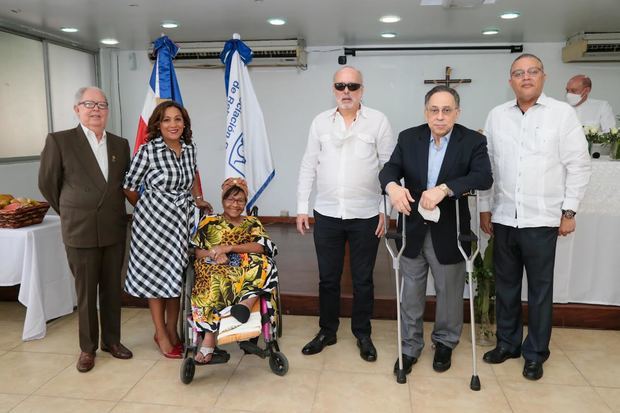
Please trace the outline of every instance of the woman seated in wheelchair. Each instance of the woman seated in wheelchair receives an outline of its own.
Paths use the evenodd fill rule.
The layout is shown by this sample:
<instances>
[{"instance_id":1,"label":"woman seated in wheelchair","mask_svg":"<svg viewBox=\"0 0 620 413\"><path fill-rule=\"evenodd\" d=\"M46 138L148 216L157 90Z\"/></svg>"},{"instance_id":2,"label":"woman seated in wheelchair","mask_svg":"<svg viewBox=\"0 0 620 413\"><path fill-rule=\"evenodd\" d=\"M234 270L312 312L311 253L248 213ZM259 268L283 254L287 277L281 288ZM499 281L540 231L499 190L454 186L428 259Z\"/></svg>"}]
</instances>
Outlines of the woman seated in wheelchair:
<instances>
[{"instance_id":1,"label":"woman seated in wheelchair","mask_svg":"<svg viewBox=\"0 0 620 413\"><path fill-rule=\"evenodd\" d=\"M216 342L216 335L219 329L221 316L229 315L242 324L248 321L253 307L262 292L270 292L277 284L277 271L273 258L277 253L277 249L266 233L257 217L242 215L246 206L248 193L247 182L241 178L227 178L222 185L222 194L223 214L203 217L191 242L196 246L195 283L193 287L191 302L194 325L204 337L195 358L197 364L207 364L213 359ZM226 314L221 313L226 309Z\"/></svg>"}]
</instances>

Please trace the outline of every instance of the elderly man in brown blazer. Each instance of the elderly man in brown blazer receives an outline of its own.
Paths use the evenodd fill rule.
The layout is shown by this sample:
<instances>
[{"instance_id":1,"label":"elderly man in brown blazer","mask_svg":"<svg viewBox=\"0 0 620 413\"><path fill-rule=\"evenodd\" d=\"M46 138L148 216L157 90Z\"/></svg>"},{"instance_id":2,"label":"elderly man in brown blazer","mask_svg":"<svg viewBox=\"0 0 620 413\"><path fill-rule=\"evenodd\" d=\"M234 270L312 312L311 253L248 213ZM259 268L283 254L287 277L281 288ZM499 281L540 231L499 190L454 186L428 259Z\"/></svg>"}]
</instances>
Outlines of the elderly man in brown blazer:
<instances>
[{"instance_id":1,"label":"elderly man in brown blazer","mask_svg":"<svg viewBox=\"0 0 620 413\"><path fill-rule=\"evenodd\" d=\"M97 298L99 299L101 330L101 351L110 352L115 358L128 359L132 357L132 352L120 343L121 293L121 272L125 251L127 220L122 183L130 161L130 152L127 140L105 131L108 114L108 101L102 90L94 87L87 87L77 90L74 108L80 122L77 128L48 134L41 157L39 175L39 189L52 207L60 216L63 239L70 268L74 276L78 302L80 355L76 366L78 371L86 372L94 368L96 351L99 344L99 319L97 309Z\"/></svg>"}]
</instances>

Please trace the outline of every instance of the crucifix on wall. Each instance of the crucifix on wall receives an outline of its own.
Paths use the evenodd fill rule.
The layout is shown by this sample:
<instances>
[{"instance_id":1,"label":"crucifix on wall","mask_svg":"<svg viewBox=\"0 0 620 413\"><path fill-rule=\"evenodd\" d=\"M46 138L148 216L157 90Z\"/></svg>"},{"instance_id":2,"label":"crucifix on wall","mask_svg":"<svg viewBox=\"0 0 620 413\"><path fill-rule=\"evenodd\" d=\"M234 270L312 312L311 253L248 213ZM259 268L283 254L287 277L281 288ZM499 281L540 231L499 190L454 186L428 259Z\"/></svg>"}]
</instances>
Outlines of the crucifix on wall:
<instances>
[{"instance_id":1,"label":"crucifix on wall","mask_svg":"<svg viewBox=\"0 0 620 413\"><path fill-rule=\"evenodd\" d=\"M451 78L452 70L448 65L445 69L445 79L428 80L424 80L424 84L433 84L437 85L441 84L449 87L453 84L471 83L473 81L470 79L455 79Z\"/></svg>"}]
</instances>

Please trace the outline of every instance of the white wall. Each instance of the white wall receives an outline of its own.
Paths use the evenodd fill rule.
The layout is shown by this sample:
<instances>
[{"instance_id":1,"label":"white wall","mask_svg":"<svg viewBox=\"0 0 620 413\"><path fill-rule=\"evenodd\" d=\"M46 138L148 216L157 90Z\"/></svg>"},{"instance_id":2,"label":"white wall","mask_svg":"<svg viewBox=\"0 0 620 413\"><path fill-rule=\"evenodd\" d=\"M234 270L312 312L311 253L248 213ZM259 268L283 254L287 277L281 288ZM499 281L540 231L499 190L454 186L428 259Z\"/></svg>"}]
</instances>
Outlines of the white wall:
<instances>
[{"instance_id":1,"label":"white wall","mask_svg":"<svg viewBox=\"0 0 620 413\"><path fill-rule=\"evenodd\" d=\"M361 69L365 77L365 104L385 112L396 132L423 122L423 96L430 87L423 84L423 79L435 79L443 77L445 66L453 67L453 78L472 78L472 83L457 86L461 99L462 112L460 123L475 129L481 128L488 112L492 107L514 97L507 81L510 64L516 54L484 54L414 55L404 56L383 54L349 57L349 63ZM292 216L296 213L296 183L299 164L304 151L310 122L317 113L334 105L330 87L333 72L338 69L337 57L342 51L310 52L308 70L302 72L292 68L251 68L251 75L258 98L262 106L271 143L276 175L259 202L262 215L279 215L281 210L288 210ZM219 184L223 181L224 135L226 111L222 69L178 69L177 73L184 102L192 119L194 136L199 147L199 166L206 196L219 209ZM133 144L137 127L137 121L143 105L147 84L152 67L144 50L119 52L108 60L102 58L102 80L108 79L113 92L109 99L116 108L119 103L116 94L119 89L122 106L121 119L112 119L115 132L120 132ZM547 75L546 92L550 97L563 98L566 80L575 74L586 73L592 78L594 86L592 97L609 101L616 113L620 113L620 63L576 64L564 64L561 60L562 43L524 44L525 51L538 55L544 62ZM23 173L11 179L11 186L23 187L26 194L36 191L36 180L29 180L34 174ZM6 187L7 170L12 170L18 166L7 166L0 168L0 189ZM19 166L20 170L39 167L34 164ZM120 83L114 82L118 76Z\"/></svg>"},{"instance_id":2,"label":"white wall","mask_svg":"<svg viewBox=\"0 0 620 413\"><path fill-rule=\"evenodd\" d=\"M423 96L430 86L422 84L424 79L435 79L443 77L445 66L453 67L453 78L472 78L472 84L464 84L457 87L462 99L461 123L475 129L482 128L487 114L492 107L514 97L507 81L510 64L516 54L480 54L418 55L382 55L349 57L349 63L361 69L365 78L365 103L386 113L396 132L423 122ZM307 72L289 68L251 68L251 77L264 113L277 175L259 202L262 215L279 215L281 210L288 210L292 216L296 213L296 183L299 165L305 146L310 122L317 113L334 105L330 87L333 72L338 69L337 56L342 52L314 52L309 55ZM184 102L192 119L192 126L199 149L199 166L206 195L219 210L219 184L223 181L224 133L226 111L222 69L178 69L177 73ZM547 75L546 94L563 99L565 83L570 76L583 72L591 76L594 84L593 97L609 100L617 113L620 109L620 63L580 64L565 64L561 62L561 43L525 45L525 51L536 54L543 60ZM122 123L124 136L133 144L151 67L144 50L119 53L120 90L123 101ZM134 71L129 69L135 54L137 64Z\"/></svg>"}]
</instances>

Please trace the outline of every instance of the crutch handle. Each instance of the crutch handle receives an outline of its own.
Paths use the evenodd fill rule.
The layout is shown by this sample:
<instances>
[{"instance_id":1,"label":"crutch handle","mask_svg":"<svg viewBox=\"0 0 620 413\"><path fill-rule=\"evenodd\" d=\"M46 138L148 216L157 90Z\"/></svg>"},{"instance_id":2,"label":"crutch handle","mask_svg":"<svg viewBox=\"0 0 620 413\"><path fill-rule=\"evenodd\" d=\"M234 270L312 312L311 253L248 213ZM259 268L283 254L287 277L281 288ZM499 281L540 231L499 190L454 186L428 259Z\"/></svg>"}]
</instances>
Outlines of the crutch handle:
<instances>
[{"instance_id":1,"label":"crutch handle","mask_svg":"<svg viewBox=\"0 0 620 413\"><path fill-rule=\"evenodd\" d=\"M389 232L384 235L386 239L401 240L402 240L403 237L401 233Z\"/></svg>"},{"instance_id":2,"label":"crutch handle","mask_svg":"<svg viewBox=\"0 0 620 413\"><path fill-rule=\"evenodd\" d=\"M459 234L458 238L459 242L474 242L478 241L478 237L473 233L468 233L470 234Z\"/></svg>"}]
</instances>

